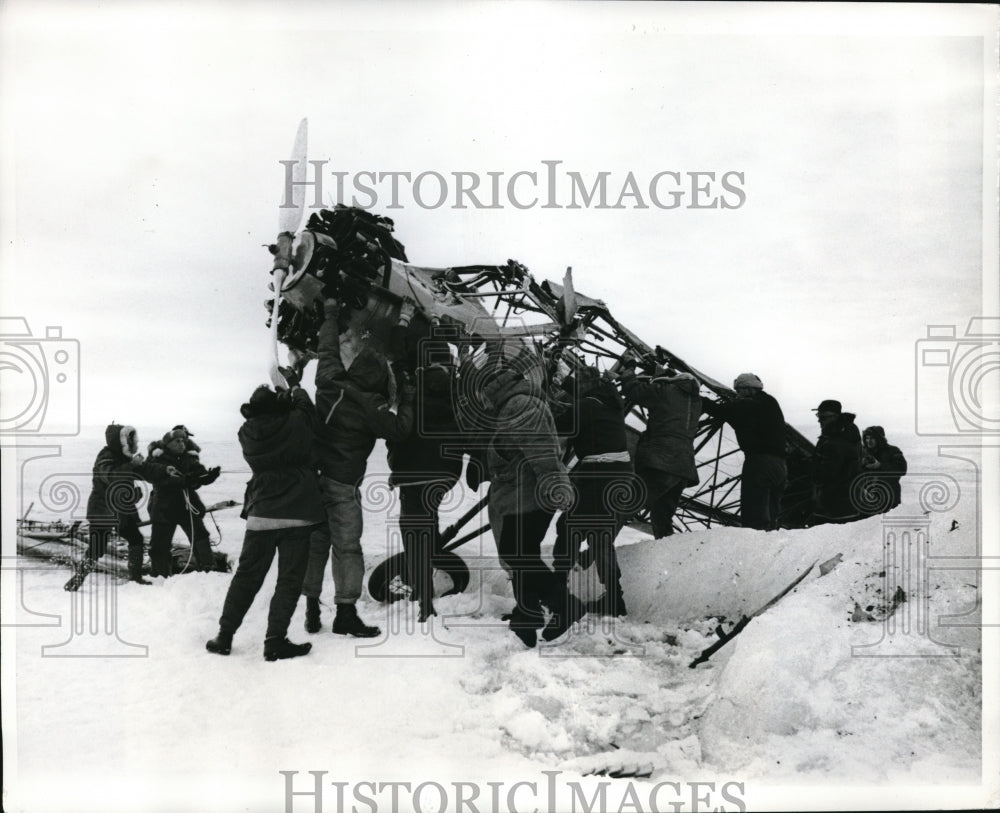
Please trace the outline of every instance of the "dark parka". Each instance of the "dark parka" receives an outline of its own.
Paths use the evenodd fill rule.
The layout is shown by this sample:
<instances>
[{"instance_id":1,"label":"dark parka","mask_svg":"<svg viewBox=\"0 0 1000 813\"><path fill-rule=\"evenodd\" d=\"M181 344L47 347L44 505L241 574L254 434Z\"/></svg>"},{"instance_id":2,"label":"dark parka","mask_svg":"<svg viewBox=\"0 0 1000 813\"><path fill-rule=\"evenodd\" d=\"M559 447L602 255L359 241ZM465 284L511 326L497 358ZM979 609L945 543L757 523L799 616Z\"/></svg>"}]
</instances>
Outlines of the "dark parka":
<instances>
[{"instance_id":1,"label":"dark parka","mask_svg":"<svg viewBox=\"0 0 1000 813\"><path fill-rule=\"evenodd\" d=\"M571 376L562 385L573 404L562 412L557 420L557 429L566 436L577 458L581 460L592 455L623 452L628 450L624 416L624 403L614 383L603 379Z\"/></svg>"},{"instance_id":2,"label":"dark parka","mask_svg":"<svg viewBox=\"0 0 1000 813\"><path fill-rule=\"evenodd\" d=\"M410 434L405 439L389 439L386 443L391 474L388 482L394 486L433 482L445 482L452 486L458 480L462 469L461 441L453 405L452 378L447 370L439 367L428 367L417 370L418 383L417 390L419 402L416 409L416 418Z\"/></svg>"},{"instance_id":3,"label":"dark parka","mask_svg":"<svg viewBox=\"0 0 1000 813\"><path fill-rule=\"evenodd\" d=\"M133 484L135 480L153 481L168 477L166 465L149 460L139 463L133 462L132 456L138 451L134 427L111 424L105 430L106 445L98 454L93 465L92 478L92 489L88 500L86 513L87 519L92 525L111 525L119 528L126 522L138 522L138 513L136 505L142 492Z\"/></svg>"},{"instance_id":4,"label":"dark parka","mask_svg":"<svg viewBox=\"0 0 1000 813\"><path fill-rule=\"evenodd\" d=\"M316 375L316 407L320 422L318 442L320 472L324 476L344 484L356 484L364 477L368 459L377 439L400 440L407 438L412 431L414 420L413 395L404 388L400 405L396 414L390 412L388 400L388 372L384 363L374 352L366 348L355 358L348 371L341 362L337 304L326 304L325 317L318 334L318 365Z\"/></svg>"},{"instance_id":5,"label":"dark parka","mask_svg":"<svg viewBox=\"0 0 1000 813\"><path fill-rule=\"evenodd\" d=\"M855 423L855 414L844 412L824 428L817 442L813 467L813 479L815 490L815 513L821 517L835 519L847 519L857 516L858 509L851 497L851 488L855 478L861 470L861 435Z\"/></svg>"},{"instance_id":6,"label":"dark parka","mask_svg":"<svg viewBox=\"0 0 1000 813\"><path fill-rule=\"evenodd\" d=\"M205 507L196 490L215 479L201 463L196 454L187 451L177 454L169 450L160 442L149 445L150 458L165 466L172 466L183 476L179 477L159 476L152 481L154 486L149 505L150 519L152 523L177 521L184 522L188 515L188 502L193 511L200 515L204 515Z\"/></svg>"},{"instance_id":7,"label":"dark parka","mask_svg":"<svg viewBox=\"0 0 1000 813\"><path fill-rule=\"evenodd\" d=\"M246 421L239 430L238 435L244 458L251 468L252 477L247 486L244 508L244 517L306 521L317 524L325 521L316 470L316 416L310 397L300 388L293 388L290 395L280 396L290 399L290 408L278 413L255 414L245 409Z\"/></svg>"},{"instance_id":8,"label":"dark parka","mask_svg":"<svg viewBox=\"0 0 1000 813\"><path fill-rule=\"evenodd\" d=\"M738 444L745 455L756 454L768 454L784 458L786 454L785 443L785 420L781 409L776 399L762 390L758 390L751 396L720 402L704 401L703 406L705 412L730 424L735 432Z\"/></svg>"},{"instance_id":9,"label":"dark parka","mask_svg":"<svg viewBox=\"0 0 1000 813\"><path fill-rule=\"evenodd\" d=\"M621 376L622 391L626 400L647 409L646 429L639 438L634 464L637 471L645 468L658 470L682 478L687 488L699 483L693 448L702 410L698 381L691 374L682 373L673 378L660 377L643 381L632 372L627 372Z\"/></svg>"},{"instance_id":10,"label":"dark parka","mask_svg":"<svg viewBox=\"0 0 1000 813\"><path fill-rule=\"evenodd\" d=\"M888 444L884 431L881 426L871 426L864 431L863 440L873 436L876 442L875 449L869 449L866 444L862 450L862 467L867 474L866 484L881 483L888 489L889 498L885 511L898 506L901 501L901 491L900 478L907 473L907 463L904 455L898 447Z\"/></svg>"}]
</instances>

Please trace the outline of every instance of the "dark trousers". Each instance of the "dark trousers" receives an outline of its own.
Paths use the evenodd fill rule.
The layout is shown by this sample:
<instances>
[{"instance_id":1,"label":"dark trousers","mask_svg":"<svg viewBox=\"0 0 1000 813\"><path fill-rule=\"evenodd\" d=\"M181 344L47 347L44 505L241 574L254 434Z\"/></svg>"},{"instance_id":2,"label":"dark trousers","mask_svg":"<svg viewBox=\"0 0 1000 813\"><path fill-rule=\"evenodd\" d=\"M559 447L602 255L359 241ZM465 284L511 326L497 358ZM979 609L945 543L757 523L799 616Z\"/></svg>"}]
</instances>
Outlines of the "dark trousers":
<instances>
[{"instance_id":1,"label":"dark trousers","mask_svg":"<svg viewBox=\"0 0 1000 813\"><path fill-rule=\"evenodd\" d=\"M782 493L772 488L743 481L741 485L741 522L743 527L764 530L771 530L776 528Z\"/></svg>"},{"instance_id":2,"label":"dark trousers","mask_svg":"<svg viewBox=\"0 0 1000 813\"><path fill-rule=\"evenodd\" d=\"M192 548L192 560L197 570L214 570L214 557L212 552L209 533L200 515L185 511L179 514L153 520L152 526L150 548L151 576L171 576L173 571L172 552L173 537L178 526L182 529Z\"/></svg>"},{"instance_id":3,"label":"dark trousers","mask_svg":"<svg viewBox=\"0 0 1000 813\"><path fill-rule=\"evenodd\" d=\"M545 564L540 553L540 546L553 516L551 512L536 510L527 513L506 515L502 521L502 528L497 544L499 558L511 574L512 584L516 605L511 621L512 628L537 629L545 625L541 607L543 603L551 612L565 612L567 593L565 576L556 574Z\"/></svg>"},{"instance_id":4,"label":"dark trousers","mask_svg":"<svg viewBox=\"0 0 1000 813\"><path fill-rule=\"evenodd\" d=\"M646 506L649 513L654 538L661 538L674 534L673 521L685 484L681 477L656 469L642 468L637 470L647 490Z\"/></svg>"},{"instance_id":5,"label":"dark trousers","mask_svg":"<svg viewBox=\"0 0 1000 813\"><path fill-rule=\"evenodd\" d=\"M136 548L141 553L143 549L144 539L138 525L138 521L130 517L125 517L116 523L113 519L106 522L95 521L89 524L88 537L88 558L96 560L104 556L111 538L115 532L128 543L130 553Z\"/></svg>"},{"instance_id":6,"label":"dark trousers","mask_svg":"<svg viewBox=\"0 0 1000 813\"><path fill-rule=\"evenodd\" d=\"M438 545L439 529L439 507L451 487L449 483L443 481L400 487L400 510L399 523L406 560L406 581L413 589L413 597L419 601L422 609L431 609L433 596L433 570L432 557Z\"/></svg>"},{"instance_id":7,"label":"dark trousers","mask_svg":"<svg viewBox=\"0 0 1000 813\"><path fill-rule=\"evenodd\" d=\"M261 587L270 568L276 552L278 557L278 574L274 593L270 603L265 638L284 638L298 601L308 561L310 536L315 526L298 527L259 531L247 530L245 536L236 572L228 589L219 623L221 632L232 635L238 629Z\"/></svg>"},{"instance_id":8,"label":"dark trousers","mask_svg":"<svg viewBox=\"0 0 1000 813\"><path fill-rule=\"evenodd\" d=\"M781 501L787 480L787 470L785 460L775 455L759 453L745 455L741 478L741 505L740 514L743 527L765 530L771 530L777 527Z\"/></svg>"},{"instance_id":9,"label":"dark trousers","mask_svg":"<svg viewBox=\"0 0 1000 813\"><path fill-rule=\"evenodd\" d=\"M116 531L121 538L125 539L128 545L128 565L130 578L138 579L141 574L143 560L144 538L139 528L137 519L127 515L117 522L111 521L104 523L98 521L89 523L87 559L94 562L104 556L111 538Z\"/></svg>"},{"instance_id":10,"label":"dark trousers","mask_svg":"<svg viewBox=\"0 0 1000 813\"><path fill-rule=\"evenodd\" d=\"M598 575L607 592L606 600L612 611L624 606L620 583L620 572L614 546L615 539L624 525L626 517L616 510L614 492L621 490L625 493L635 491L629 464L592 464L580 463L569 476L577 494L577 500L570 510L562 514L557 522L557 536L553 553L553 563L556 573L566 574L577 561L582 544L586 542L596 567Z\"/></svg>"}]
</instances>

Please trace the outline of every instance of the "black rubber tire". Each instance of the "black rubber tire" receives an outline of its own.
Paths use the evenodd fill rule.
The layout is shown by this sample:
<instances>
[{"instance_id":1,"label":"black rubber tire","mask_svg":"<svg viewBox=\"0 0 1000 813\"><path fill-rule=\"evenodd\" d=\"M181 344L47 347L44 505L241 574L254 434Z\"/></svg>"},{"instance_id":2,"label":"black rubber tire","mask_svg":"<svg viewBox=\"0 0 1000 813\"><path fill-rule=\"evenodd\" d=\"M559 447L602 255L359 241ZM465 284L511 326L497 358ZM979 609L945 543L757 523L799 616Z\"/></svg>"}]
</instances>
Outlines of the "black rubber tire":
<instances>
[{"instance_id":1,"label":"black rubber tire","mask_svg":"<svg viewBox=\"0 0 1000 813\"><path fill-rule=\"evenodd\" d=\"M397 576L403 577L405 570L405 554L401 553L391 556L379 564L372 570L368 582L368 593L375 601L392 603L403 598L403 594L393 593L390 589L390 585Z\"/></svg>"},{"instance_id":2,"label":"black rubber tire","mask_svg":"<svg viewBox=\"0 0 1000 813\"><path fill-rule=\"evenodd\" d=\"M457 554L450 552L442 552L432 557L432 563L435 570L443 571L451 577L453 584L452 588L441 594L443 596L461 593L468 587L470 580L470 572L468 566Z\"/></svg>"},{"instance_id":3,"label":"black rubber tire","mask_svg":"<svg viewBox=\"0 0 1000 813\"><path fill-rule=\"evenodd\" d=\"M406 585L405 569L406 565L404 552L387 558L373 569L368 580L368 593L375 601L392 603L405 597L407 593L394 591L391 587L397 576ZM459 556L450 552L442 552L432 558L434 569L447 573L452 582L452 587L440 595L450 595L463 592L468 586L470 579L469 568Z\"/></svg>"}]
</instances>

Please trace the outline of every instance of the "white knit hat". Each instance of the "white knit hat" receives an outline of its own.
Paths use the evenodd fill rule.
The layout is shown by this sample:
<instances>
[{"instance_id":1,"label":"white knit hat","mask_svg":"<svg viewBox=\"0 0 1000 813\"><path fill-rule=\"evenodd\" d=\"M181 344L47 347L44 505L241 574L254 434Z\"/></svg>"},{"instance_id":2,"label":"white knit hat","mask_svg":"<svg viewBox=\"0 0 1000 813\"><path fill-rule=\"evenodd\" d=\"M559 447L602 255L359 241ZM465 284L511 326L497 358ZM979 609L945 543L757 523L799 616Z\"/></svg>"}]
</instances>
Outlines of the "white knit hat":
<instances>
[{"instance_id":1,"label":"white knit hat","mask_svg":"<svg viewBox=\"0 0 1000 813\"><path fill-rule=\"evenodd\" d=\"M752 373L741 373L735 380L733 385L734 389L747 388L763 389L763 384L759 377Z\"/></svg>"}]
</instances>

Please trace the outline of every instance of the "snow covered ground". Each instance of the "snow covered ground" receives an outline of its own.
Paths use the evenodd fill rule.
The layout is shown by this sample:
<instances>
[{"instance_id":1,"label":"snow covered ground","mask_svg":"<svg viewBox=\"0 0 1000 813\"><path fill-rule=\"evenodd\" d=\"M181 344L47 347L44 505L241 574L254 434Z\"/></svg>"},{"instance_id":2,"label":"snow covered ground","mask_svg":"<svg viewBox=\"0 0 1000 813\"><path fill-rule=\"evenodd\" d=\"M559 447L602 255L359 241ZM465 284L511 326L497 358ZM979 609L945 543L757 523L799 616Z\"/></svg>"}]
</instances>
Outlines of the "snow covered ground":
<instances>
[{"instance_id":1,"label":"snow covered ground","mask_svg":"<svg viewBox=\"0 0 1000 813\"><path fill-rule=\"evenodd\" d=\"M970 488L926 514L913 486L896 512L849 525L770 533L717 527L658 542L627 528L619 543L629 618L612 623L587 618L561 641L528 652L498 619L513 602L489 535L461 547L463 557L480 565L467 592L438 600L439 618L429 627L416 625L414 605L361 602L361 614L388 633L372 643L304 632L301 602L289 637L314 643L309 656L275 664L262 660L262 638L273 572L225 658L206 653L203 642L214 634L229 574L191 574L142 586L94 578L75 599L61 589L68 571L34 561L17 575L21 593L5 592L4 652L8 709L17 713L4 724L7 811L63 811L606 810L751 809L812 806L865 808L883 791L894 792L897 806L939 806L940 793L995 782L996 766L982 761L982 656L975 571L941 569L941 556L972 556L977 550L977 505ZM369 568L381 560L394 535L394 495L373 484L365 540ZM798 587L696 670L687 665L724 629L780 592L811 564L815 566ZM206 463L225 462L226 472L205 500L240 495L243 481L232 449L224 444L203 454ZM236 557L244 524L234 510L218 513L223 549ZM476 495L459 493L448 508L456 516ZM329 576L323 602L333 602ZM892 601L898 585L907 600ZM633 774L614 779L596 772Z\"/></svg>"}]
</instances>

